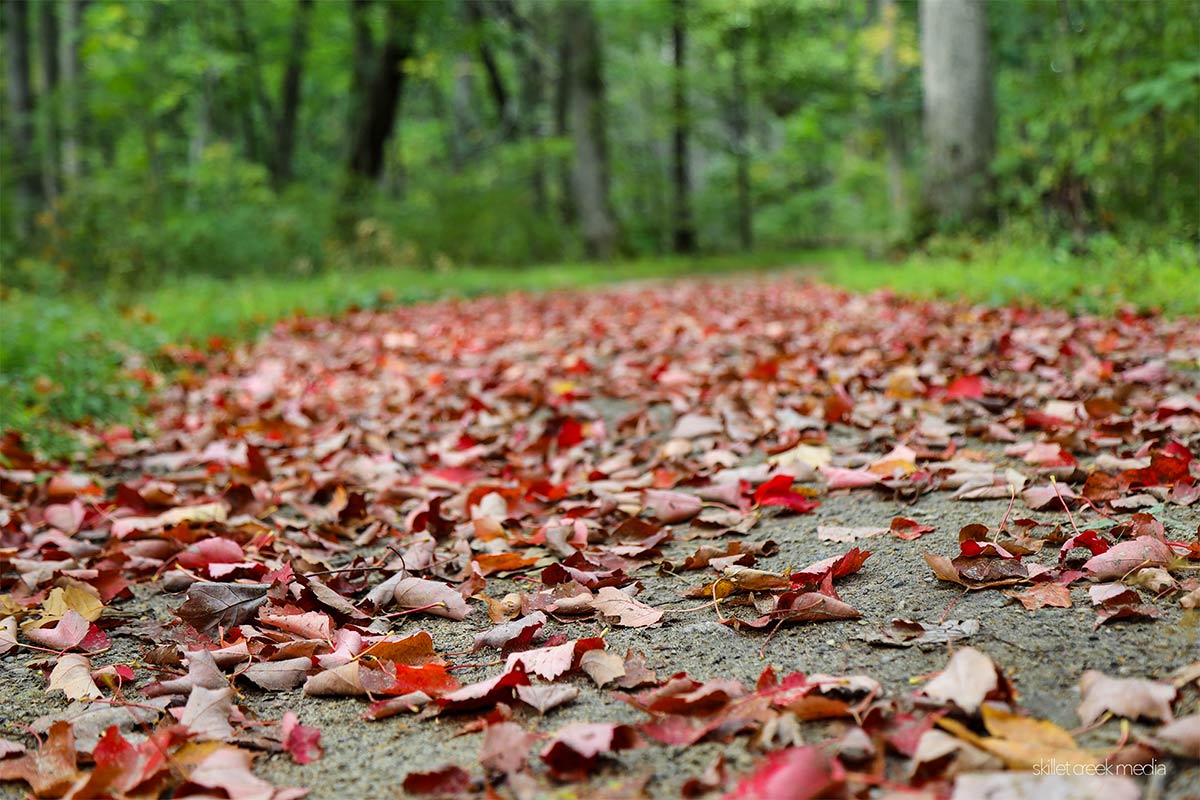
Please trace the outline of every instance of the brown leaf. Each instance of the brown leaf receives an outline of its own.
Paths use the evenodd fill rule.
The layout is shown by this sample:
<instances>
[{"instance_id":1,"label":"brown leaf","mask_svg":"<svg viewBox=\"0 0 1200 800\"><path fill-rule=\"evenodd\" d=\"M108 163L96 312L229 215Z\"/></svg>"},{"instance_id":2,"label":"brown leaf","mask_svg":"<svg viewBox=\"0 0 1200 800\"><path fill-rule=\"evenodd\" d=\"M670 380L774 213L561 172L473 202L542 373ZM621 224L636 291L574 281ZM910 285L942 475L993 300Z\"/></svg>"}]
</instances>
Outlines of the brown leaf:
<instances>
[{"instance_id":1,"label":"brown leaf","mask_svg":"<svg viewBox=\"0 0 1200 800\"><path fill-rule=\"evenodd\" d=\"M405 609L420 609L427 613L455 620L463 620L470 612L470 607L459 592L448 585L437 581L409 577L403 579L396 584L393 594L396 604Z\"/></svg>"},{"instance_id":2,"label":"brown leaf","mask_svg":"<svg viewBox=\"0 0 1200 800\"><path fill-rule=\"evenodd\" d=\"M51 725L46 739L36 752L28 752L18 758L0 760L0 781L24 780L38 797L61 797L77 779L76 758L74 739L71 723L60 721Z\"/></svg>"},{"instance_id":3,"label":"brown leaf","mask_svg":"<svg viewBox=\"0 0 1200 800\"><path fill-rule=\"evenodd\" d=\"M1005 591L1004 594L1017 600L1028 610L1032 611L1047 606L1062 608L1070 608L1072 604L1069 587L1063 585L1053 581L1048 581L1035 584L1023 593L1012 591Z\"/></svg>"},{"instance_id":4,"label":"brown leaf","mask_svg":"<svg viewBox=\"0 0 1200 800\"><path fill-rule=\"evenodd\" d=\"M188 587L186 602L175 611L183 620L202 633L211 634L219 628L227 629L255 619L259 608L266 602L270 584L240 584L197 582Z\"/></svg>"},{"instance_id":5,"label":"brown leaf","mask_svg":"<svg viewBox=\"0 0 1200 800\"><path fill-rule=\"evenodd\" d=\"M1172 685L1140 679L1111 678L1096 670L1087 670L1080 678L1080 690L1082 697L1078 711L1083 726L1089 726L1106 712L1136 720L1142 718L1169 722L1173 720L1171 705L1178 691Z\"/></svg>"},{"instance_id":6,"label":"brown leaf","mask_svg":"<svg viewBox=\"0 0 1200 800\"><path fill-rule=\"evenodd\" d=\"M656 624L662 619L664 613L636 600L620 590L613 587L601 587L592 603L593 607L607 619L622 627L643 627Z\"/></svg>"}]
</instances>

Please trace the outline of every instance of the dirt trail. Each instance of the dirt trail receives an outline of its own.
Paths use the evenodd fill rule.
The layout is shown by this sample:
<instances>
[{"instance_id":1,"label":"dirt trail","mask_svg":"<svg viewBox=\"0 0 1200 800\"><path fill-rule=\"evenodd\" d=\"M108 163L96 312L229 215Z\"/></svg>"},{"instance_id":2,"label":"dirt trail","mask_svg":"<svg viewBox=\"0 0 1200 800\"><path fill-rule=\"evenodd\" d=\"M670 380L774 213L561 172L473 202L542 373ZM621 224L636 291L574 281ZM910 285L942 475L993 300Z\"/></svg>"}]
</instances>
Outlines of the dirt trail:
<instances>
[{"instance_id":1,"label":"dirt trail","mask_svg":"<svg viewBox=\"0 0 1200 800\"><path fill-rule=\"evenodd\" d=\"M141 753L153 728L173 757L145 779L165 792L290 797L227 765L256 755L254 773L279 787L306 787L314 798L401 795L422 779L455 796L483 796L484 780L503 797L678 796L723 755L725 772L710 789L761 798L770 780L792 781L798 797L880 797L901 784L949 797L958 773L1029 765L1027 756L998 758L987 718L960 684L949 701L914 695L967 646L988 655L1016 692L993 680L990 706L1056 724L1074 756L1149 760L1165 768L1138 784L1148 798L1187 798L1200 786L1198 761L1160 737L1162 719L1200 714L1200 687L1178 673L1198 660L1196 592L1200 409L1193 369L1200 354L1200 326L1127 315L1109 321L1021 309L994 310L848 294L782 277L449 302L327 320L292 319L256 345L206 355L206 374L161 394L155 437L136 442L113 438L75 475L36 463L10 441L0 482L0 617L21 624L18 647L0 647L5 702L0 705L0 775L26 778L62 741L25 735L71 717L73 781L99 780L96 712L132 701L149 719L114 730L110 743ZM1179 684L1165 713L1146 706L1083 729L1077 710L1084 671ZM641 654L652 672L622 699L584 674L584 649ZM510 687L456 713L464 691L501 674L537 687L575 687L579 696L542 714ZM640 738L642 747L545 758L552 737L579 748L577 723L604 723L603 736ZM480 766L484 721L529 751L529 765L502 770ZM475 638L520 615L503 601L519 594L525 617L547 614L534 639L504 634L505 655ZM896 618L968 632L949 643L886 646ZM685 570L702 545L770 542L756 557ZM427 689L424 710L364 722L371 700L408 693ZM579 642L552 676L505 661L533 649ZM49 672L88 653L72 706ZM1027 609L1003 590L1044 592L1071 606ZM1112 571L1110 560L1129 545L1163 554ZM286 685L266 691L250 670L290 666ZM924 763L913 750L940 737L958 749ZM936 577L925 554L954 558L956 583ZM888 530L897 516L934 529L913 539ZM880 690L863 700L871 681L823 685L817 675L867 676ZM334 675L354 697L314 696ZM210 593L239 590L250 600L215 605ZM845 554L853 563L824 564L810 582L801 569ZM47 797L67 791L70 781L33 787ZM0 796L22 796L24 783L0 783ZM413 593L369 590L405 579ZM220 669L196 666L222 645ZM1068 554L1059 549L1077 531L1091 530ZM104 667L130 668L114 689ZM1006 585L967 591L961 584L997 580ZM602 604L618 597L629 615Z\"/></svg>"}]
</instances>

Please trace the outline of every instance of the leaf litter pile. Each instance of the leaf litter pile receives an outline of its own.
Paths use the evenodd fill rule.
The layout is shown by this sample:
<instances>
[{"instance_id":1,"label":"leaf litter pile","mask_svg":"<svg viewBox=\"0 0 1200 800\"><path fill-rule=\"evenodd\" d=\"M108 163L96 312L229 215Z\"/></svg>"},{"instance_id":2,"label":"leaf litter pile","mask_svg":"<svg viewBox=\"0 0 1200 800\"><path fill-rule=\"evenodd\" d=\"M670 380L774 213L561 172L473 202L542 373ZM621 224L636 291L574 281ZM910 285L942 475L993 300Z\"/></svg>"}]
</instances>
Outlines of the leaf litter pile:
<instances>
[{"instance_id":1,"label":"leaf litter pile","mask_svg":"<svg viewBox=\"0 0 1200 800\"><path fill-rule=\"evenodd\" d=\"M855 295L782 277L451 301L329 319L291 318L253 346L165 350L186 372L158 393L152 436L97 430L95 454L72 468L36 462L10 434L0 475L0 655L8 697L0 716L0 780L38 797L295 797L344 793L345 777L318 770L382 729L398 749L423 740L422 760L371 751L391 780L375 789L405 796L500 797L724 796L739 798L1184 796L1200 773L1200 665L1197 661L1200 465L1199 324L1124 313L1108 319ZM1035 684L986 651L1034 653L1074 686L1073 719L1048 720ZM1068 630L1070 645L1042 650L1018 638L1024 624ZM1107 643L1146 652L1145 668L1121 658L1082 668ZM322 738L321 704L340 708L339 739ZM935 666L894 679L895 670L932 660Z\"/></svg>"}]
</instances>

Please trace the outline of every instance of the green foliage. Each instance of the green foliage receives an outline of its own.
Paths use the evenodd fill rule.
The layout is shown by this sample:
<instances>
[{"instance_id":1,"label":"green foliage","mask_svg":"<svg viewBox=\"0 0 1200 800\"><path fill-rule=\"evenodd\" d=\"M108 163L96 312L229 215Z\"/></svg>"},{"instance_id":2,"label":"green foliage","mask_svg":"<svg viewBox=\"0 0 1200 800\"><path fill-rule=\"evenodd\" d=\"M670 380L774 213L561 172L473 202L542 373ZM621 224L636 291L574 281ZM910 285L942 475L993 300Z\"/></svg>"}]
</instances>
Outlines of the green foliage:
<instances>
[{"instance_id":1,"label":"green foliage","mask_svg":"<svg viewBox=\"0 0 1200 800\"><path fill-rule=\"evenodd\" d=\"M81 37L83 177L41 210L33 236L17 238L9 182L2 197L4 282L28 289L79 285L150 286L173 275L295 275L356 262L505 264L573 259L582 251L567 192L571 145L556 121L560 23L555 4L515 0L514 17L491 11L472 24L460 2L428 3L421 18L384 178L349 215L344 190L357 35L349 3L316 3L305 53L293 184L273 187L268 168L296 4L294 0L94 1L87 4ZM701 246L714 253L737 249L736 147L731 120L738 102L746 108L755 241L771 249L818 242L886 243L902 233L907 222L889 200L885 126L901 129L903 184L913 199L920 172L920 55L915 1L897 0L894 28L887 27L874 0L688 0L688 116L692 131L692 200ZM1200 189L1200 1L1143 2L1016 0L991 14L998 116L997 197L1007 225L1025 226L1080 253L1107 246L1095 234L1108 233L1130 247L1196 240ZM673 129L670 3L612 0L602 15L612 199L626 253L651 255L670 248L673 207L668 151ZM506 137L480 52L489 48L518 130ZM39 86L39 112L62 114L67 98ZM746 92L738 97L732 78L736 42L746 58ZM380 4L371 4L365 21L378 46L386 24ZM896 55L895 91L886 91L881 59L890 47ZM39 122L36 158L51 156L55 142ZM542 75L535 102L528 98L530 56ZM364 218L356 229L341 224L355 214ZM4 119L6 154L12 122Z\"/></svg>"}]
</instances>

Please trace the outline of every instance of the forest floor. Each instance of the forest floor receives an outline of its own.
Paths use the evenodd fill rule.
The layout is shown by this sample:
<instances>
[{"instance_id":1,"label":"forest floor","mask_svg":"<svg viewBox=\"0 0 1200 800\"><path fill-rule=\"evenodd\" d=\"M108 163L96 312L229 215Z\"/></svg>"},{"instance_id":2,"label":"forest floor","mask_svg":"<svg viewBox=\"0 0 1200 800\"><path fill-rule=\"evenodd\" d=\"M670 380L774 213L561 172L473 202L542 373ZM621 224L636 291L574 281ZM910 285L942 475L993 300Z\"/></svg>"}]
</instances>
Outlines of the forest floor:
<instances>
[{"instance_id":1,"label":"forest floor","mask_svg":"<svg viewBox=\"0 0 1200 800\"><path fill-rule=\"evenodd\" d=\"M0 514L0 780L0 796L91 796L173 787L174 796L289 797L297 786L314 796L669 797L712 793L744 798L905 797L1193 797L1200 780L1200 589L1200 325L1125 312L1101 317L854 294L783 275L458 300L287 321L253 344L174 353L204 369L157 394L154 436L138 440L109 429L88 461L67 470L38 462L10 438L4 442Z\"/></svg>"}]
</instances>

